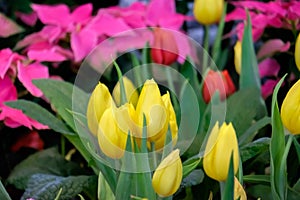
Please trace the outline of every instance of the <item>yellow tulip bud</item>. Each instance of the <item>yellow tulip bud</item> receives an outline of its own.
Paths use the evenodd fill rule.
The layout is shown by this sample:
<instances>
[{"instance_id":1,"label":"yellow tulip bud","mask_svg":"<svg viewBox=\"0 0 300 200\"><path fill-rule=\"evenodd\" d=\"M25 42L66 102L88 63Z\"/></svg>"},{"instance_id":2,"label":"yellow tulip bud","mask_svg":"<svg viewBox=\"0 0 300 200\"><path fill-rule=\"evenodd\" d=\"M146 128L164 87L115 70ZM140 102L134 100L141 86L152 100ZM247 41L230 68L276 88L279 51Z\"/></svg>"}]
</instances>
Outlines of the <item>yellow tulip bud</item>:
<instances>
[{"instance_id":1,"label":"yellow tulip bud","mask_svg":"<svg viewBox=\"0 0 300 200\"><path fill-rule=\"evenodd\" d=\"M135 88L132 82L127 77L123 76L123 81L125 89L126 96L127 100L135 106L138 100L138 93L135 89ZM116 104L119 105L121 104L121 97L120 83L118 80L117 84L116 84L112 94L114 98Z\"/></svg>"},{"instance_id":2,"label":"yellow tulip bud","mask_svg":"<svg viewBox=\"0 0 300 200\"><path fill-rule=\"evenodd\" d=\"M88 104L87 111L86 116L87 114L87 120L88 126L91 132L96 136L98 132L98 125L103 114L106 109L112 106L113 103L112 98L108 89L104 84L100 83L99 83L94 90L91 95Z\"/></svg>"},{"instance_id":3,"label":"yellow tulip bud","mask_svg":"<svg viewBox=\"0 0 300 200\"><path fill-rule=\"evenodd\" d=\"M173 151L161 162L156 170L153 175L152 181L152 185L156 193L162 197L166 197L171 195L175 193L178 189L180 185L182 178L182 163L179 154L179 150L177 149Z\"/></svg>"},{"instance_id":4,"label":"yellow tulip bud","mask_svg":"<svg viewBox=\"0 0 300 200\"><path fill-rule=\"evenodd\" d=\"M298 80L290 89L287 94L282 104L281 109L281 117L283 125L293 134L300 134L300 85L300 80Z\"/></svg>"},{"instance_id":5,"label":"yellow tulip bud","mask_svg":"<svg viewBox=\"0 0 300 200\"><path fill-rule=\"evenodd\" d=\"M239 181L235 176L234 178L234 199L247 200L247 197L242 185L241 185Z\"/></svg>"},{"instance_id":6,"label":"yellow tulip bud","mask_svg":"<svg viewBox=\"0 0 300 200\"><path fill-rule=\"evenodd\" d=\"M294 53L295 61L296 65L299 71L300 71L300 34L299 32L297 39L296 38L295 51L295 55Z\"/></svg>"},{"instance_id":7,"label":"yellow tulip bud","mask_svg":"<svg viewBox=\"0 0 300 200\"><path fill-rule=\"evenodd\" d=\"M210 134L206 145L205 152L203 160L203 166L204 170L208 176L216 180L220 181L224 181L227 179L230 161L231 155L233 152L234 169L234 173L236 173L238 169L239 161L239 155L238 144L236 134L233 126L230 122L228 125L224 122L220 129L218 121L213 128Z\"/></svg>"},{"instance_id":8,"label":"yellow tulip bud","mask_svg":"<svg viewBox=\"0 0 300 200\"><path fill-rule=\"evenodd\" d=\"M143 114L145 115L147 124L147 136L149 141L154 142L167 132L169 121L169 115L161 96L160 91L156 83L153 79L151 80L147 80L144 85L141 91L138 101L136 109L140 126L143 122Z\"/></svg>"},{"instance_id":9,"label":"yellow tulip bud","mask_svg":"<svg viewBox=\"0 0 300 200\"><path fill-rule=\"evenodd\" d=\"M114 159L118 159L122 157L123 156L126 145L127 137L127 132L123 132L121 128L126 129L126 124L123 122L127 120L125 119L128 115L129 111L126 112L124 107L118 108L116 108L113 106L107 109L106 109L102 116L99 124L98 135L98 141L100 148L105 155L109 157ZM120 122L119 123L115 117L117 114L119 117ZM128 110L128 108L130 106L126 106Z\"/></svg>"},{"instance_id":10,"label":"yellow tulip bud","mask_svg":"<svg viewBox=\"0 0 300 200\"><path fill-rule=\"evenodd\" d=\"M237 41L234 47L234 62L236 71L239 75L241 72L241 64L242 60L241 62L242 50L242 46L240 41Z\"/></svg>"},{"instance_id":11,"label":"yellow tulip bud","mask_svg":"<svg viewBox=\"0 0 300 200\"><path fill-rule=\"evenodd\" d=\"M171 101L169 92L166 93L166 94L162 96L162 99L164 103L166 108L168 109L169 115L169 124L172 137L173 143L174 144L176 143L178 135L178 127L176 117L176 115Z\"/></svg>"},{"instance_id":12,"label":"yellow tulip bud","mask_svg":"<svg viewBox=\"0 0 300 200\"><path fill-rule=\"evenodd\" d=\"M224 5L224 0L195 0L194 3L193 12L195 17L198 22L202 24L207 25L213 24L219 21L221 17Z\"/></svg>"}]
</instances>

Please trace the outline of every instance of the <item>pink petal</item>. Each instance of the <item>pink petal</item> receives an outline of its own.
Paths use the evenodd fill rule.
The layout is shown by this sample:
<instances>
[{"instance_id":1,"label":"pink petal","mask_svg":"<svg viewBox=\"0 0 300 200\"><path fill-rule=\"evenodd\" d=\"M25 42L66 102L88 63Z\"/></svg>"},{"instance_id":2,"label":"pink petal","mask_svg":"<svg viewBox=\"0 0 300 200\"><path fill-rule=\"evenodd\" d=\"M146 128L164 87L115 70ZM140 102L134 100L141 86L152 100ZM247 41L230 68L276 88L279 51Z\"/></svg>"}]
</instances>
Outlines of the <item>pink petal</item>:
<instances>
[{"instance_id":1,"label":"pink petal","mask_svg":"<svg viewBox=\"0 0 300 200\"><path fill-rule=\"evenodd\" d=\"M280 66L276 60L271 58L268 58L260 62L258 67L259 69L259 73L261 78L268 76L273 76L277 77L278 73L280 69Z\"/></svg>"},{"instance_id":2,"label":"pink petal","mask_svg":"<svg viewBox=\"0 0 300 200\"><path fill-rule=\"evenodd\" d=\"M13 67L12 66L13 62L15 62L19 60L23 60L24 58L24 57L19 55L19 54L12 52L11 49L7 48L5 49L0 50L0 78L2 78L3 79L8 70Z\"/></svg>"},{"instance_id":3,"label":"pink petal","mask_svg":"<svg viewBox=\"0 0 300 200\"><path fill-rule=\"evenodd\" d=\"M31 44L43 41L45 41L45 37L44 39L39 32L37 33L35 33L28 35L23 39L18 42L17 43L15 47L15 49L20 49L25 47Z\"/></svg>"},{"instance_id":4,"label":"pink petal","mask_svg":"<svg viewBox=\"0 0 300 200\"><path fill-rule=\"evenodd\" d=\"M48 127L28 117L20 110L15 109L7 106L2 106L0 109L1 110L0 117L0 121L4 120L4 124L9 127L14 128L21 126L25 126L31 129L34 127L37 129L47 129Z\"/></svg>"},{"instance_id":5,"label":"pink petal","mask_svg":"<svg viewBox=\"0 0 300 200\"><path fill-rule=\"evenodd\" d=\"M97 39L97 34L89 29L83 29L82 31L78 32L73 32L71 35L71 47L73 51L74 55L75 62L81 61L84 57L88 55L91 51L97 44L98 38Z\"/></svg>"},{"instance_id":6,"label":"pink petal","mask_svg":"<svg viewBox=\"0 0 300 200\"><path fill-rule=\"evenodd\" d=\"M24 31L22 27L18 25L13 21L11 20L1 13L0 14L0 37L4 37L5 38L15 34L17 34Z\"/></svg>"},{"instance_id":7,"label":"pink petal","mask_svg":"<svg viewBox=\"0 0 300 200\"><path fill-rule=\"evenodd\" d=\"M3 102L7 101L16 100L17 98L17 92L16 88L11 80L8 76L5 76L4 79L1 79L0 77L0 106L4 105L3 104Z\"/></svg>"},{"instance_id":8,"label":"pink petal","mask_svg":"<svg viewBox=\"0 0 300 200\"><path fill-rule=\"evenodd\" d=\"M226 15L225 20L227 22L237 20L245 20L246 18L246 13L244 9L242 8L237 8L235 9L231 12Z\"/></svg>"},{"instance_id":9,"label":"pink petal","mask_svg":"<svg viewBox=\"0 0 300 200\"><path fill-rule=\"evenodd\" d=\"M43 95L41 91L32 83L32 80L35 79L47 78L49 77L48 68L45 66L37 62L27 65L29 66L24 66L23 64L19 62L18 65L18 78L22 83L27 90L33 95L39 97L40 97Z\"/></svg>"},{"instance_id":10,"label":"pink petal","mask_svg":"<svg viewBox=\"0 0 300 200\"><path fill-rule=\"evenodd\" d=\"M61 54L62 53L57 52L55 47L53 47L49 49L34 50L30 50L28 51L28 55L29 59L44 62L44 61L51 62L59 62L63 61L67 59L66 56Z\"/></svg>"},{"instance_id":11,"label":"pink petal","mask_svg":"<svg viewBox=\"0 0 300 200\"><path fill-rule=\"evenodd\" d=\"M67 27L70 22L70 11L68 6L62 4L58 5L51 6L47 5L32 4L32 9L37 13L38 17L42 23L47 24L49 24L63 27Z\"/></svg>"},{"instance_id":12,"label":"pink petal","mask_svg":"<svg viewBox=\"0 0 300 200\"><path fill-rule=\"evenodd\" d=\"M268 80L262 85L261 92L264 99L265 99L273 93L274 88L279 81L280 80L274 80L270 79Z\"/></svg>"},{"instance_id":13,"label":"pink petal","mask_svg":"<svg viewBox=\"0 0 300 200\"><path fill-rule=\"evenodd\" d=\"M30 26L34 26L36 24L37 20L37 14L35 12L29 13L30 14L20 12L16 12L16 16L20 18L24 23Z\"/></svg>"},{"instance_id":14,"label":"pink petal","mask_svg":"<svg viewBox=\"0 0 300 200\"><path fill-rule=\"evenodd\" d=\"M71 22L80 23L84 23L86 22L91 18L93 7L91 3L87 3L89 4L85 4L80 6L73 11L71 15Z\"/></svg>"},{"instance_id":15,"label":"pink petal","mask_svg":"<svg viewBox=\"0 0 300 200\"><path fill-rule=\"evenodd\" d=\"M112 36L125 31L131 30L131 28L120 18L116 18L113 16L109 14L103 12L99 12L97 16L93 18L93 19L86 27L86 29L94 30L97 34L101 35L106 34L104 35Z\"/></svg>"},{"instance_id":16,"label":"pink petal","mask_svg":"<svg viewBox=\"0 0 300 200\"><path fill-rule=\"evenodd\" d=\"M300 2L294 1L296 2L293 2L291 6L288 7L288 14L287 14L289 19L294 20L296 20L300 18Z\"/></svg>"},{"instance_id":17,"label":"pink petal","mask_svg":"<svg viewBox=\"0 0 300 200\"><path fill-rule=\"evenodd\" d=\"M284 43L282 40L278 39L272 39L267 41L262 45L257 54L258 59L260 59L268 56L269 57L276 53L277 52L283 52L288 51L288 50L290 47L290 42Z\"/></svg>"}]
</instances>

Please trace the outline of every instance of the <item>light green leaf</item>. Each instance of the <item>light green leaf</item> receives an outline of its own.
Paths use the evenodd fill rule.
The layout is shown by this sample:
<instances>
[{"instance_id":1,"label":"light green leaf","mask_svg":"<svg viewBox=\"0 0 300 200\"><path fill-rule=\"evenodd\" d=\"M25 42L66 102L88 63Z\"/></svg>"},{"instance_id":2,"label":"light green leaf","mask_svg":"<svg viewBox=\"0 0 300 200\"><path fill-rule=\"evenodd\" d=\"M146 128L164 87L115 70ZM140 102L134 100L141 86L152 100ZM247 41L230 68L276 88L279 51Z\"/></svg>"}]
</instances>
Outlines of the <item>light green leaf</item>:
<instances>
[{"instance_id":1,"label":"light green leaf","mask_svg":"<svg viewBox=\"0 0 300 200\"><path fill-rule=\"evenodd\" d=\"M233 157L233 152L231 155L229 168L228 172L228 176L224 186L224 189L222 193L222 200L230 200L234 199L234 174ZM219 183L222 184L224 183Z\"/></svg>"},{"instance_id":2,"label":"light green leaf","mask_svg":"<svg viewBox=\"0 0 300 200\"><path fill-rule=\"evenodd\" d=\"M0 199L3 200L11 200L10 196L9 195L5 189L1 181L0 182Z\"/></svg>"},{"instance_id":3,"label":"light green leaf","mask_svg":"<svg viewBox=\"0 0 300 200\"><path fill-rule=\"evenodd\" d=\"M183 163L183 177L185 177L191 173L199 164L201 162L201 158L196 158L192 160L188 160L188 161Z\"/></svg>"},{"instance_id":4,"label":"light green leaf","mask_svg":"<svg viewBox=\"0 0 300 200\"><path fill-rule=\"evenodd\" d=\"M48 126L50 128L59 133L71 135L74 135L74 133L70 131L70 129L60 120L54 116L48 111L44 108L37 104L33 102L25 100L19 100L15 101L12 101L4 103L10 107L22 110L26 115L39 122L43 124Z\"/></svg>"},{"instance_id":5,"label":"light green leaf","mask_svg":"<svg viewBox=\"0 0 300 200\"><path fill-rule=\"evenodd\" d=\"M253 142L246 145L240 148L240 153L241 157L243 163L244 162L252 158L269 150L270 138L263 137L265 138L260 138L257 140L253 141Z\"/></svg>"},{"instance_id":6,"label":"light green leaf","mask_svg":"<svg viewBox=\"0 0 300 200\"><path fill-rule=\"evenodd\" d=\"M278 106L277 99L277 94L285 77L285 75L275 87L272 98L272 111L271 115L272 123L272 133L270 146L271 170L271 187L272 195L274 200L282 200L286 199L287 184L286 169L286 164L283 164L283 159L285 147L285 141L284 130L281 119Z\"/></svg>"},{"instance_id":7,"label":"light green leaf","mask_svg":"<svg viewBox=\"0 0 300 200\"><path fill-rule=\"evenodd\" d=\"M98 198L99 200L104 199L115 199L114 197L114 193L112 192L110 187L102 173L100 171L98 178Z\"/></svg>"},{"instance_id":8,"label":"light green leaf","mask_svg":"<svg viewBox=\"0 0 300 200\"><path fill-rule=\"evenodd\" d=\"M270 175L247 175L243 176L243 181L248 183L252 183L261 184L270 185Z\"/></svg>"}]
</instances>

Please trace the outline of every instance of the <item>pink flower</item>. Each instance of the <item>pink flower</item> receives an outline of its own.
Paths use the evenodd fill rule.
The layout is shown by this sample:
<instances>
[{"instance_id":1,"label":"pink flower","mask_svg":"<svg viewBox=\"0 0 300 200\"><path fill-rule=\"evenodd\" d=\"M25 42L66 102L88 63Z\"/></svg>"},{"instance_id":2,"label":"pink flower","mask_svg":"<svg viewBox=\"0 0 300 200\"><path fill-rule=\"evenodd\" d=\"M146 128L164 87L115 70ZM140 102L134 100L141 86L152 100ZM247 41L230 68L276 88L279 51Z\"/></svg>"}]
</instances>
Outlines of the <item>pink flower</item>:
<instances>
[{"instance_id":1,"label":"pink flower","mask_svg":"<svg viewBox=\"0 0 300 200\"><path fill-rule=\"evenodd\" d=\"M16 100L17 98L17 91L13 83L8 76L6 76L2 79L1 77L0 80L0 108L5 104L2 104L6 101Z\"/></svg>"},{"instance_id":2,"label":"pink flower","mask_svg":"<svg viewBox=\"0 0 300 200\"><path fill-rule=\"evenodd\" d=\"M16 62L22 60L26 58L18 54L11 51L11 49L7 48L5 49L0 50L0 78L2 78L3 79L8 71L11 67L11 66L16 64Z\"/></svg>"},{"instance_id":3,"label":"pink flower","mask_svg":"<svg viewBox=\"0 0 300 200\"><path fill-rule=\"evenodd\" d=\"M37 18L37 14L35 12L29 13L30 14L19 12L17 12L15 13L17 17L21 19L24 23L30 26L34 26L36 24Z\"/></svg>"},{"instance_id":4,"label":"pink flower","mask_svg":"<svg viewBox=\"0 0 300 200\"><path fill-rule=\"evenodd\" d=\"M35 79L47 78L49 77L48 68L40 63L36 62L28 65L27 66L20 62L19 62L17 66L18 72L18 79L22 82L24 86L31 94L35 96L40 97L43 95L41 91L34 85L33 86L32 80Z\"/></svg>"}]
</instances>

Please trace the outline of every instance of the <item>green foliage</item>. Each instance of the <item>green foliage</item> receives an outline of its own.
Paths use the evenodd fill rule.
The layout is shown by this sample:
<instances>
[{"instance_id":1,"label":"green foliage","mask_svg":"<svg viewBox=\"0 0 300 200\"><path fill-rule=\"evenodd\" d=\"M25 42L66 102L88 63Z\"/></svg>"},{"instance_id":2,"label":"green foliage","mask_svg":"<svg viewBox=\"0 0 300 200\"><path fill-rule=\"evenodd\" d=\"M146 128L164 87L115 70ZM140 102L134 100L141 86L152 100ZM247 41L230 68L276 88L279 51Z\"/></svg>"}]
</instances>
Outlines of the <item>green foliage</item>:
<instances>
[{"instance_id":1,"label":"green foliage","mask_svg":"<svg viewBox=\"0 0 300 200\"><path fill-rule=\"evenodd\" d=\"M0 199L3 200L11 200L10 196L9 195L5 189L1 181L0 182Z\"/></svg>"},{"instance_id":2,"label":"green foliage","mask_svg":"<svg viewBox=\"0 0 300 200\"><path fill-rule=\"evenodd\" d=\"M269 150L270 138L264 137L265 138L260 138L240 148L240 153L242 161L243 162L244 162L252 158L265 152Z\"/></svg>"},{"instance_id":3,"label":"green foliage","mask_svg":"<svg viewBox=\"0 0 300 200\"><path fill-rule=\"evenodd\" d=\"M224 190L222 192L222 200L230 200L234 199L234 173L233 156L233 152L231 155L229 168L228 172L228 176L224 186ZM222 184L224 183L219 183Z\"/></svg>"}]
</instances>

